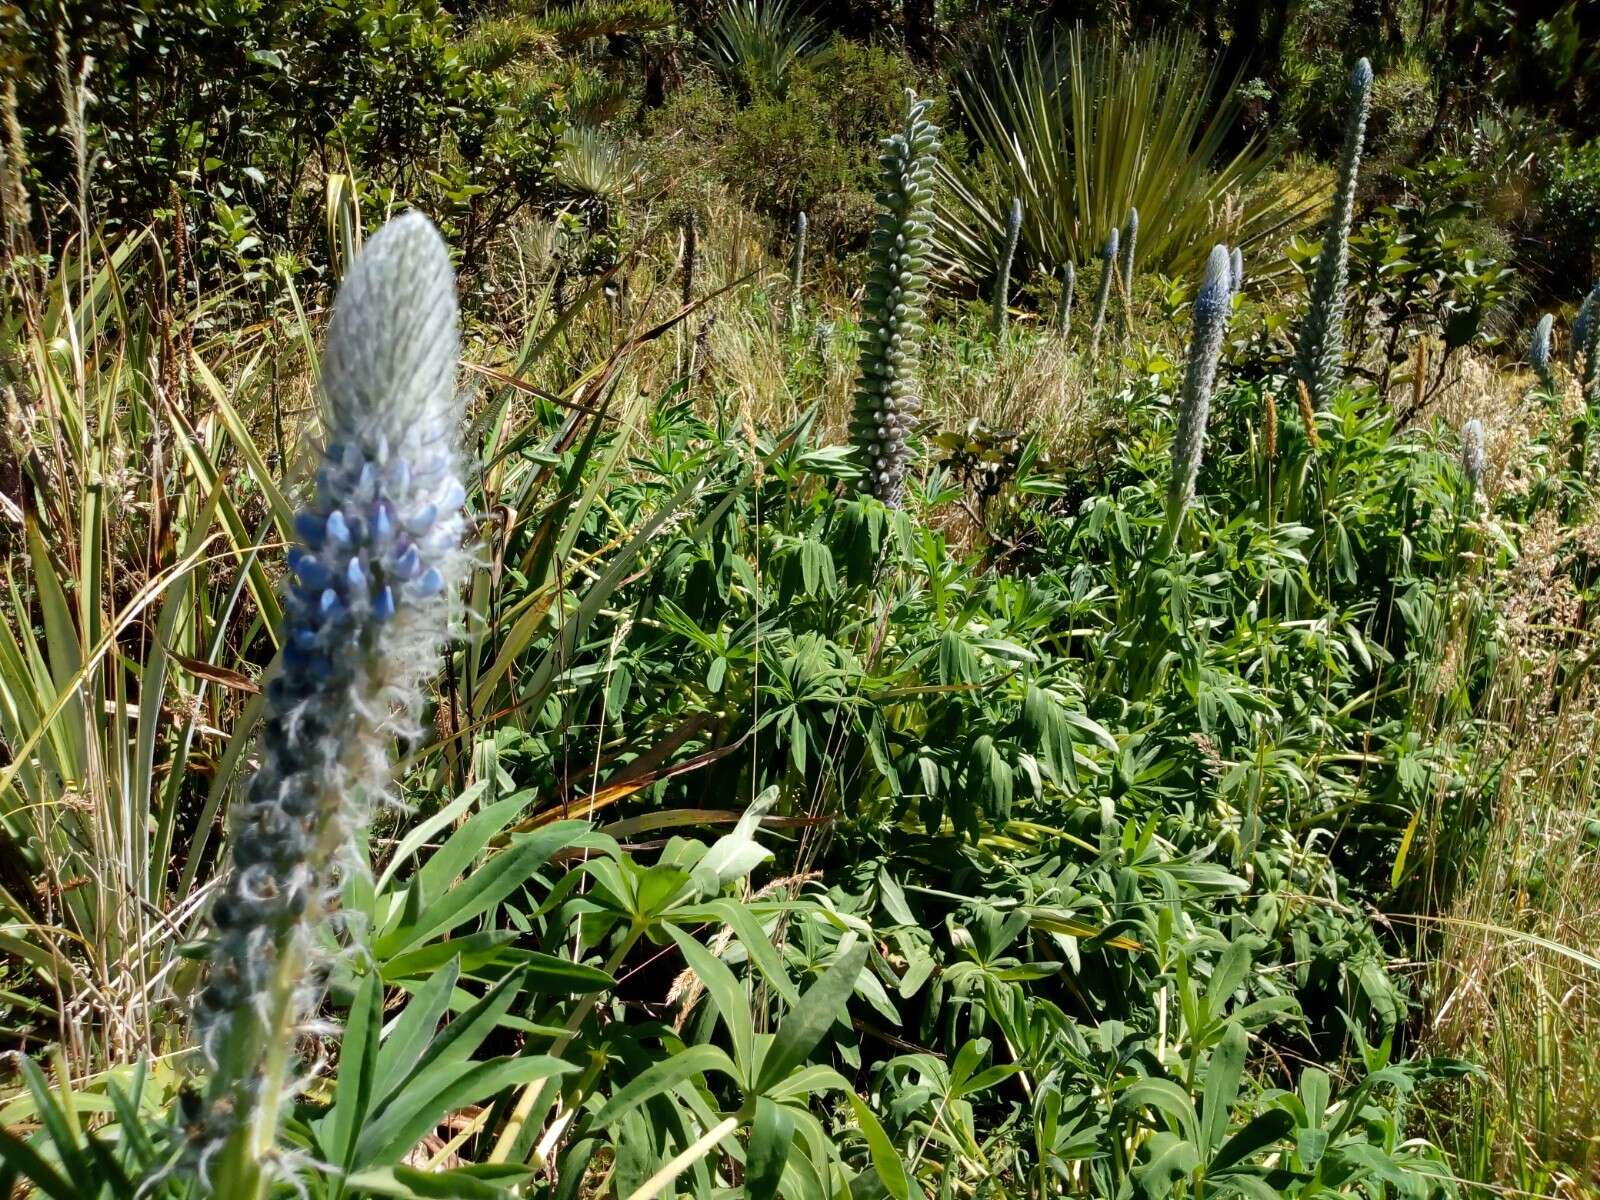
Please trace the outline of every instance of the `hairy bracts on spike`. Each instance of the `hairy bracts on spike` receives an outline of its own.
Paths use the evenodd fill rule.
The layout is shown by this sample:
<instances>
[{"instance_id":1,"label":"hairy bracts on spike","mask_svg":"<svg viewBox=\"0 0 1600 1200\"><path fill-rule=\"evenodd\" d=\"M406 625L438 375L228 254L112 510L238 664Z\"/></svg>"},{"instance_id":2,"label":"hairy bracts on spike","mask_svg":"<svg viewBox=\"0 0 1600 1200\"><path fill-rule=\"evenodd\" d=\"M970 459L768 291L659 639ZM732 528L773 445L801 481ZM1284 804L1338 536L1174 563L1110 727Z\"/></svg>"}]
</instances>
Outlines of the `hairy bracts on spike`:
<instances>
[{"instance_id":1,"label":"hairy bracts on spike","mask_svg":"<svg viewBox=\"0 0 1600 1200\"><path fill-rule=\"evenodd\" d=\"M1006 228L1006 237L999 266L993 303L992 330L997 335L1004 333L1009 320L1009 297L1012 268L1020 236L1023 215L1021 197L1014 197L1009 210Z\"/></svg>"},{"instance_id":2,"label":"hairy bracts on spike","mask_svg":"<svg viewBox=\"0 0 1600 1200\"><path fill-rule=\"evenodd\" d=\"M867 284L852 429L862 468L860 489L892 506L898 505L907 464L906 438L920 410L917 373L924 330L922 322L926 299L933 163L938 147L938 129L924 118L928 104L907 90L904 127L886 140L881 158L882 180L881 209L868 251L872 265Z\"/></svg>"},{"instance_id":3,"label":"hairy bracts on spike","mask_svg":"<svg viewBox=\"0 0 1600 1200\"><path fill-rule=\"evenodd\" d=\"M415 717L448 629L449 604L463 573L464 493L455 448L458 411L454 390L458 343L453 273L444 243L425 217L409 212L372 236L342 284L329 328L322 375L327 439L311 502L296 518L279 667L267 685L259 769L230 812L231 860L212 909L210 969L194 1013L210 1080L195 1152L203 1185L249 1200L271 1175L278 1118L291 1098L297 1028L316 1008L327 969L316 951L315 927L334 916L342 882L361 861L355 844L389 785L393 739L416 734Z\"/></svg>"},{"instance_id":4,"label":"hairy bracts on spike","mask_svg":"<svg viewBox=\"0 0 1600 1200\"><path fill-rule=\"evenodd\" d=\"M1091 352L1097 350L1098 344L1104 325L1113 276L1116 268L1119 243L1119 231L1114 227L1110 232L1102 251L1102 269L1096 301L1091 334Z\"/></svg>"},{"instance_id":5,"label":"hairy bracts on spike","mask_svg":"<svg viewBox=\"0 0 1600 1200\"><path fill-rule=\"evenodd\" d=\"M1231 262L1227 246L1216 245L1208 258L1204 277L1194 303L1192 328L1184 384L1176 418L1168 496L1167 542L1175 536L1185 508L1192 497L1203 453L1205 434L1219 356L1231 307Z\"/></svg>"},{"instance_id":6,"label":"hairy bracts on spike","mask_svg":"<svg viewBox=\"0 0 1600 1200\"><path fill-rule=\"evenodd\" d=\"M1295 363L1295 375L1306 384L1316 408L1326 408L1342 379L1348 251L1358 176L1373 79L1371 65L1365 57L1357 62L1350 78L1347 117L1336 192L1326 226L1310 302L1300 336Z\"/></svg>"}]
</instances>

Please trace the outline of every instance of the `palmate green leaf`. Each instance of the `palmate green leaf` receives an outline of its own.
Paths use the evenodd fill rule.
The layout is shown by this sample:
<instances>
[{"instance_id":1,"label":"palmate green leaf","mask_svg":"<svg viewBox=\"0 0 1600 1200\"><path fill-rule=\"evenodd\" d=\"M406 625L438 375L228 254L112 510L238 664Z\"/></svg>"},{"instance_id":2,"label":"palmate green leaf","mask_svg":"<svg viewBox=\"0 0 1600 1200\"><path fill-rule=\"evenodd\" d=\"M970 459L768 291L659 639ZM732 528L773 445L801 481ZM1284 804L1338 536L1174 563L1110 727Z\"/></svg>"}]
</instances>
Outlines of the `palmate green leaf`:
<instances>
[{"instance_id":1,"label":"palmate green leaf","mask_svg":"<svg viewBox=\"0 0 1600 1200\"><path fill-rule=\"evenodd\" d=\"M754 1090L763 1094L803 1063L832 1025L847 1016L848 1002L855 990L857 979L866 964L869 948L865 941L852 939L843 944L839 954L827 971L808 989L785 1016L764 1056Z\"/></svg>"},{"instance_id":2,"label":"palmate green leaf","mask_svg":"<svg viewBox=\"0 0 1600 1200\"><path fill-rule=\"evenodd\" d=\"M382 1024L382 985L377 972L369 972L363 979L356 993L340 1044L341 1048L333 1109L329 1112L326 1149L332 1153L337 1164L348 1171L353 1164L360 1130L374 1098L380 1033Z\"/></svg>"},{"instance_id":3,"label":"palmate green leaf","mask_svg":"<svg viewBox=\"0 0 1600 1200\"><path fill-rule=\"evenodd\" d=\"M601 1130L614 1124L640 1105L674 1088L692 1077L714 1071L720 1071L737 1081L741 1078L739 1069L722 1048L701 1043L673 1052L651 1064L610 1097L594 1118L590 1128Z\"/></svg>"},{"instance_id":4,"label":"palmate green leaf","mask_svg":"<svg viewBox=\"0 0 1600 1200\"><path fill-rule=\"evenodd\" d=\"M383 960L485 914L523 885L557 850L581 846L602 847L606 840L590 833L588 823L574 820L557 822L519 839L457 887L452 888L379 938L372 949Z\"/></svg>"},{"instance_id":5,"label":"palmate green leaf","mask_svg":"<svg viewBox=\"0 0 1600 1200\"><path fill-rule=\"evenodd\" d=\"M691 935L675 926L668 926L668 932L677 943L687 964L701 982L726 1027L732 1044L738 1079L746 1090L757 1091L762 1089L752 1087L755 1077L756 1034L749 999L729 967Z\"/></svg>"},{"instance_id":6,"label":"palmate green leaf","mask_svg":"<svg viewBox=\"0 0 1600 1200\"><path fill-rule=\"evenodd\" d=\"M757 1096L746 1158L746 1196L751 1200L771 1200L777 1193L791 1149L795 1132L795 1120L788 1109L765 1096Z\"/></svg>"}]
</instances>

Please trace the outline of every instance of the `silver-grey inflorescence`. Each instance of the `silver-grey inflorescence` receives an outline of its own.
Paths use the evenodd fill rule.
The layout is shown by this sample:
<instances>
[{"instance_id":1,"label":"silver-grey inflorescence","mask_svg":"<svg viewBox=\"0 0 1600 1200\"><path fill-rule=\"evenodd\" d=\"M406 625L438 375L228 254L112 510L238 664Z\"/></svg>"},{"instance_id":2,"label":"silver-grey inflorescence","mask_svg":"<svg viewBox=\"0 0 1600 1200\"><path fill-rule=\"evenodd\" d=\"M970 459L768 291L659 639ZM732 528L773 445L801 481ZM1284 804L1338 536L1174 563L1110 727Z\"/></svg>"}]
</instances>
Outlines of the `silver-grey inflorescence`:
<instances>
[{"instance_id":1,"label":"silver-grey inflorescence","mask_svg":"<svg viewBox=\"0 0 1600 1200\"><path fill-rule=\"evenodd\" d=\"M1530 343L1529 359L1536 375L1547 394L1554 396L1560 394L1552 363L1552 340L1553 318L1552 314L1544 314L1535 325Z\"/></svg>"},{"instance_id":2,"label":"silver-grey inflorescence","mask_svg":"<svg viewBox=\"0 0 1600 1200\"><path fill-rule=\"evenodd\" d=\"M1573 327L1572 334L1575 353L1582 358L1581 375L1582 394L1587 405L1600 405L1600 281L1597 281L1588 294Z\"/></svg>"},{"instance_id":3,"label":"silver-grey inflorescence","mask_svg":"<svg viewBox=\"0 0 1600 1200\"><path fill-rule=\"evenodd\" d=\"M1136 207L1130 207L1122 237L1122 278L1125 303L1131 303L1133 288L1137 242L1139 230L1139 215Z\"/></svg>"},{"instance_id":4,"label":"silver-grey inflorescence","mask_svg":"<svg viewBox=\"0 0 1600 1200\"><path fill-rule=\"evenodd\" d=\"M1242 291L1244 280L1244 263L1242 249L1238 247L1234 247L1231 252L1230 261L1230 276L1232 293L1237 294Z\"/></svg>"},{"instance_id":5,"label":"silver-grey inflorescence","mask_svg":"<svg viewBox=\"0 0 1600 1200\"><path fill-rule=\"evenodd\" d=\"M1220 352L1231 309L1231 263L1227 245L1215 245L1208 258L1202 283L1194 303L1192 328L1183 389L1176 418L1168 496L1167 543L1175 536L1185 508L1193 495L1202 456L1211 399Z\"/></svg>"},{"instance_id":6,"label":"silver-grey inflorescence","mask_svg":"<svg viewBox=\"0 0 1600 1200\"><path fill-rule=\"evenodd\" d=\"M920 408L916 377L924 328L922 320L926 297L933 161L939 146L937 128L924 117L929 102L918 100L908 88L904 129L885 140L880 162L882 170L881 210L870 244L871 271L868 279L852 433L863 467L862 490L893 506L899 503L908 454L905 441Z\"/></svg>"},{"instance_id":7,"label":"silver-grey inflorescence","mask_svg":"<svg viewBox=\"0 0 1600 1200\"><path fill-rule=\"evenodd\" d=\"M795 239L791 265L790 292L789 300L792 306L798 305L803 283L808 229L808 219L806 213L802 210L797 213L794 228Z\"/></svg>"},{"instance_id":8,"label":"silver-grey inflorescence","mask_svg":"<svg viewBox=\"0 0 1600 1200\"><path fill-rule=\"evenodd\" d=\"M200 1126L202 1179L220 1156L244 1163L270 1158L279 1109L292 1087L294 1034L318 1004L326 970L313 945L316 926L334 914L342 879L360 866L356 842L389 785L394 738L412 734L426 681L436 671L454 594L464 572L464 493L456 450L458 334L453 272L443 240L424 215L407 212L373 235L343 281L330 324L322 373L327 437L312 502L296 518L279 669L268 683L258 771L231 810L231 864L213 906L210 969L196 1004L197 1032L211 1074Z\"/></svg>"},{"instance_id":9,"label":"silver-grey inflorescence","mask_svg":"<svg viewBox=\"0 0 1600 1200\"><path fill-rule=\"evenodd\" d=\"M1076 282L1076 273L1074 264L1070 260L1064 265L1063 276L1063 291L1057 314L1057 333L1064 338L1070 333L1070 322Z\"/></svg>"},{"instance_id":10,"label":"silver-grey inflorescence","mask_svg":"<svg viewBox=\"0 0 1600 1200\"><path fill-rule=\"evenodd\" d=\"M1348 251L1358 175L1373 80L1371 64L1364 57L1358 61L1350 77L1347 119L1336 193L1327 224L1308 311L1303 324L1295 363L1296 376L1305 382L1316 408L1325 408L1341 382Z\"/></svg>"},{"instance_id":11,"label":"silver-grey inflorescence","mask_svg":"<svg viewBox=\"0 0 1600 1200\"><path fill-rule=\"evenodd\" d=\"M1009 315L1009 298L1012 269L1020 237L1023 215L1021 197L1013 197L1008 216L1006 228L1006 237L999 266L993 303L992 326L993 332L998 335L1004 333L1008 325Z\"/></svg>"},{"instance_id":12,"label":"silver-grey inflorescence","mask_svg":"<svg viewBox=\"0 0 1600 1200\"><path fill-rule=\"evenodd\" d=\"M1103 330L1112 283L1117 264L1119 243L1119 231L1114 227L1110 232L1102 251L1102 270L1096 299L1094 316L1091 332L1091 352L1097 351L1099 339Z\"/></svg>"},{"instance_id":13,"label":"silver-grey inflorescence","mask_svg":"<svg viewBox=\"0 0 1600 1200\"><path fill-rule=\"evenodd\" d=\"M1462 454L1462 468L1470 490L1474 494L1480 490L1487 463L1484 428L1480 419L1472 418L1465 423L1461 431Z\"/></svg>"}]
</instances>

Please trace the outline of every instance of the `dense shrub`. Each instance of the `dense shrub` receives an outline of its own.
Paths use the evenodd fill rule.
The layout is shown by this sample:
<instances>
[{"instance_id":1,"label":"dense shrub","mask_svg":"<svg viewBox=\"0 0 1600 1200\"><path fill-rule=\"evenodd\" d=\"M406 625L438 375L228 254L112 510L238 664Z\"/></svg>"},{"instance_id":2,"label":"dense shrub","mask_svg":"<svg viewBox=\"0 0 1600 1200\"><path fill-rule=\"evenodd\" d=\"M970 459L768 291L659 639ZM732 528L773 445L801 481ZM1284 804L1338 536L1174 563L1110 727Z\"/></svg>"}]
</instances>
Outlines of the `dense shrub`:
<instances>
[{"instance_id":1,"label":"dense shrub","mask_svg":"<svg viewBox=\"0 0 1600 1200\"><path fill-rule=\"evenodd\" d=\"M1563 260L1570 268L1574 289L1578 290L1590 280L1600 259L1600 138L1579 147L1563 146L1549 159L1548 176L1540 199L1541 217L1550 244L1561 248Z\"/></svg>"},{"instance_id":2,"label":"dense shrub","mask_svg":"<svg viewBox=\"0 0 1600 1200\"><path fill-rule=\"evenodd\" d=\"M171 205L175 185L198 221L246 231L236 238L217 233L214 250L253 237L302 255L318 253L323 216L318 186L327 174L352 168L379 206L394 197L427 202L448 219L469 258L487 232L544 186L558 132L552 105L542 95L514 99L495 77L468 70L454 47L455 18L435 0L285 0L187 0L158 4L133 0L69 0L35 22L16 16L4 30L7 60L19 68L19 107L31 166L30 185L48 213L84 201L111 227L144 224ZM77 152L63 152L63 140L95 150L81 197Z\"/></svg>"}]
</instances>

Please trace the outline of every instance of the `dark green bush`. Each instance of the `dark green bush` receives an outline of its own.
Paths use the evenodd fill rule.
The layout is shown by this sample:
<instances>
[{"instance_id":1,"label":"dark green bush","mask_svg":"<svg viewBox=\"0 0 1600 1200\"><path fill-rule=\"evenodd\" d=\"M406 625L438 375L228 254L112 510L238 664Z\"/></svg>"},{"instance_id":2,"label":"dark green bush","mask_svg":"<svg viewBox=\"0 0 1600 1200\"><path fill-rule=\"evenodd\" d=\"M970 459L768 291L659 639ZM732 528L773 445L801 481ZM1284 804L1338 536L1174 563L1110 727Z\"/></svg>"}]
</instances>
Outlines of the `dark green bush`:
<instances>
[{"instance_id":1,"label":"dark green bush","mask_svg":"<svg viewBox=\"0 0 1600 1200\"><path fill-rule=\"evenodd\" d=\"M264 244L314 258L321 256L322 179L350 167L378 206L397 198L425 204L448 222L470 259L485 234L544 187L558 134L554 107L543 95L516 99L498 78L469 70L455 49L455 16L433 0L65 0L54 11L31 19L16 15L3 29L5 56L19 82L18 104L31 166L30 188L59 230L37 229L40 236L74 227L65 210L83 201L110 228L144 225L170 207L176 185L196 227L243 222ZM79 196L78 158L64 143L80 142L90 157L89 195ZM201 244L200 264L225 259L220 245Z\"/></svg>"},{"instance_id":2,"label":"dark green bush","mask_svg":"<svg viewBox=\"0 0 1600 1200\"><path fill-rule=\"evenodd\" d=\"M1569 265L1574 286L1579 290L1590 281L1600 263L1600 138L1581 146L1563 146L1550 158L1547 179L1540 199L1541 217L1551 246L1559 247L1561 260Z\"/></svg>"}]
</instances>

